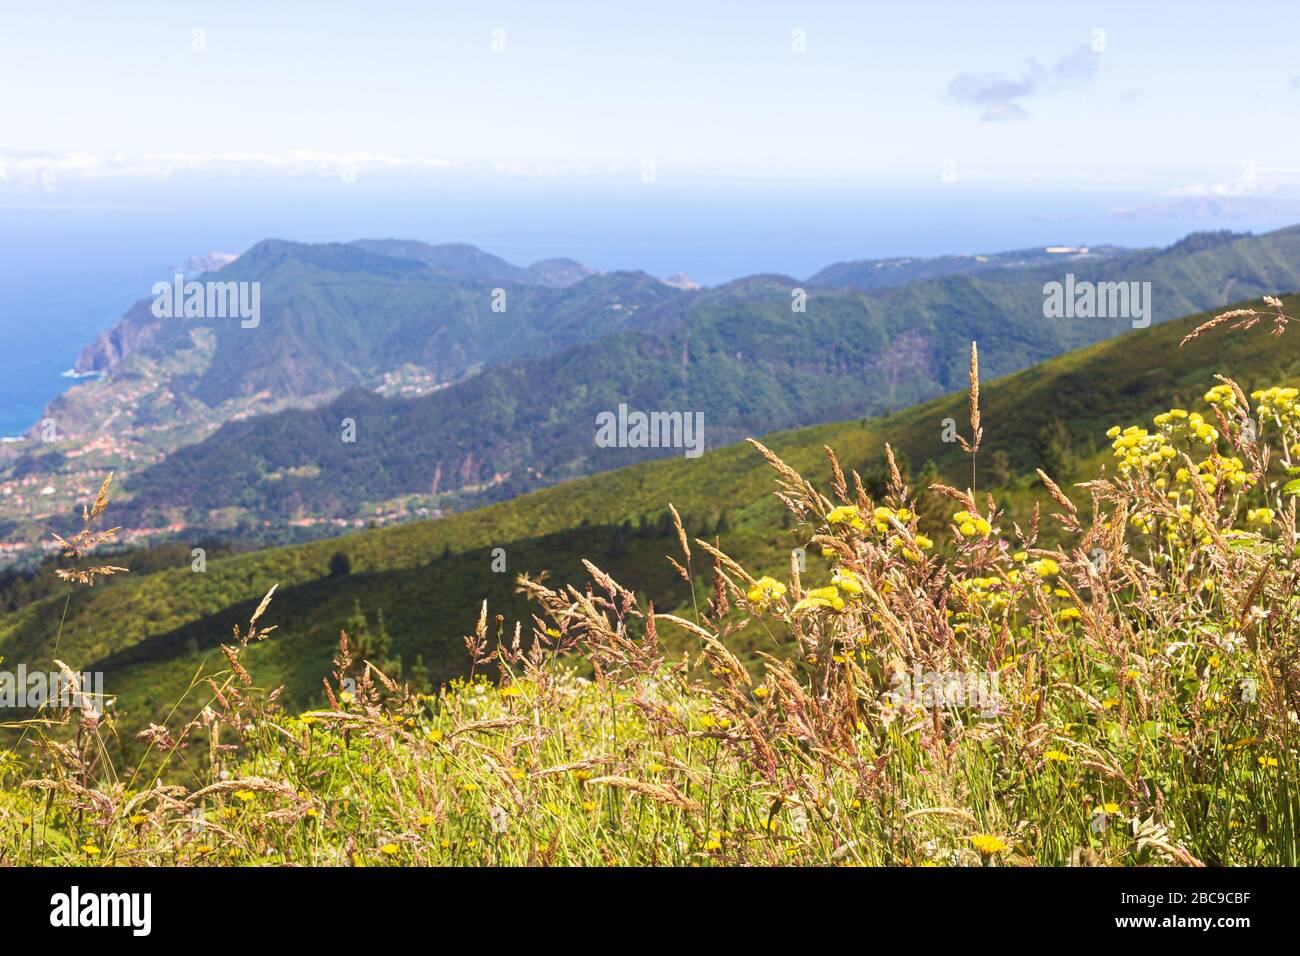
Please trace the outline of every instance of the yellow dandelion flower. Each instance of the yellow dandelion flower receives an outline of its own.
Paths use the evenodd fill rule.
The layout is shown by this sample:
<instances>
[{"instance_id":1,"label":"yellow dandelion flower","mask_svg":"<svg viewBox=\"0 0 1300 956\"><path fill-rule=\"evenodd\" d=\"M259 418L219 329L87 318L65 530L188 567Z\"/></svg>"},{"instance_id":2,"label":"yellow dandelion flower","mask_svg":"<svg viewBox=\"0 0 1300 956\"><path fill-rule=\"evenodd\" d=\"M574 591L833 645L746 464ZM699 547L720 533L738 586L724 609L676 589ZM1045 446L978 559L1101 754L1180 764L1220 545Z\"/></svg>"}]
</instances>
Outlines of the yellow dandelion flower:
<instances>
[{"instance_id":1,"label":"yellow dandelion flower","mask_svg":"<svg viewBox=\"0 0 1300 956\"><path fill-rule=\"evenodd\" d=\"M988 834L977 834L968 838L979 853L986 858L996 854L1006 852L1010 847L998 837Z\"/></svg>"}]
</instances>

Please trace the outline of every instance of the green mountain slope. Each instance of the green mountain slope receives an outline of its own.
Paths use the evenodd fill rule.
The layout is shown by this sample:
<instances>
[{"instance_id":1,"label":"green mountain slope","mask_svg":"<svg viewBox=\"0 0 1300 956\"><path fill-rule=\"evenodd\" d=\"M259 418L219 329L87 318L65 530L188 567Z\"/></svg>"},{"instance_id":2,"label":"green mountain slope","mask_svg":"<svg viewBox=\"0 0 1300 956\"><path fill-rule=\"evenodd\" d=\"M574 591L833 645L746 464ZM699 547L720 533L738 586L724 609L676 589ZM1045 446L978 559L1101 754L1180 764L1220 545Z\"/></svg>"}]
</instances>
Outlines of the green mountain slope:
<instances>
[{"instance_id":1,"label":"green mountain slope","mask_svg":"<svg viewBox=\"0 0 1300 956\"><path fill-rule=\"evenodd\" d=\"M802 544L794 532L782 529L769 469L748 445L739 444L713 450L700 459L655 461L585 478L434 522L413 523L302 545L226 556L209 561L204 574L182 567L120 577L93 591L58 589L0 619L0 652L8 661L42 665L55 653L78 668L106 670L108 691L119 694L127 726L158 717L175 703L202 661L219 666L214 647L273 584L279 585L270 620L280 626L273 638L253 650L252 663L261 680L285 683L290 701L309 702L342 628L359 606L370 630L379 630L379 613L403 669L440 682L468 667L459 636L471 630L483 597L508 620L526 617L513 586L514 574L550 570L556 580L581 581L580 557L588 557L644 590L662 608L689 606L692 597L662 557L677 550L661 511L671 501L684 514L691 534L720 537L723 547L757 571L776 571L788 564L790 548ZM1214 334L1178 349L1178 341L1204 314L1093 345L984 385L984 468L999 451L1007 456L1012 473L996 491L1014 519L1024 522L1039 493L1029 474L1043 459L1045 432L1064 430L1081 477L1105 457L1104 431L1112 424L1142 422L1173 404L1195 407L1217 371L1234 376L1244 388L1300 381L1300 346L1258 330L1240 335ZM966 484L968 463L955 444L943 442L944 419L964 420L966 397L958 392L883 418L835 423L767 436L770 446L815 481L828 480L823 445L835 447L844 466L871 475L887 438L913 466L932 460L946 479ZM331 575L332 558L345 553L351 573ZM826 574L819 557L808 554L810 581ZM496 548L504 549L506 572L492 570ZM1300 297L1289 298L1288 311L1300 310ZM707 571L697 551L695 571Z\"/></svg>"},{"instance_id":2,"label":"green mountain slope","mask_svg":"<svg viewBox=\"0 0 1300 956\"><path fill-rule=\"evenodd\" d=\"M1072 271L1079 281L1150 283L1151 320L1156 323L1224 303L1229 291L1246 296L1300 288L1300 227L1258 237L1216 233L1193 236L1171 247L922 281L887 290L811 290L803 312L791 307L801 288L781 277L753 277L693 296L681 315L661 313L653 328L642 322L545 357L502 362L445 390L408 400L352 392L319 409L288 411L231 423L197 445L183 449L125 483L134 500L122 513L127 523L156 527L174 522L255 535L268 522L345 519L424 508L456 509L509 498L551 483L652 458L684 454L678 449L597 447L596 416L619 408L703 414L707 446L716 448L753 434L902 408L960 387L965 377L969 340L985 345L986 374L996 377L1131 329L1130 318L1044 318L1044 285ZM342 441L343 421L356 422L356 442Z\"/></svg>"}]
</instances>

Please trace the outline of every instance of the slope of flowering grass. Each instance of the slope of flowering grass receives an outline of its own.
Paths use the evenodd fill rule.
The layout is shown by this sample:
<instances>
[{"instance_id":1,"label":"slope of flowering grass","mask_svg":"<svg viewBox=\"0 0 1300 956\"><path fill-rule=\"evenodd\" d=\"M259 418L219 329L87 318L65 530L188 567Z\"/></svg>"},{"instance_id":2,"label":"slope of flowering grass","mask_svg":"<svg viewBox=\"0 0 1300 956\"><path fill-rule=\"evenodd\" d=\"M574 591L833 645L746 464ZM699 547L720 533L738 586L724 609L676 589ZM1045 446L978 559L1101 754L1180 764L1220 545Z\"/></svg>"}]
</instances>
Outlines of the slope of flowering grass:
<instances>
[{"instance_id":1,"label":"slope of flowering grass","mask_svg":"<svg viewBox=\"0 0 1300 956\"><path fill-rule=\"evenodd\" d=\"M21 723L22 742L0 756L0 863L436 865L440 864L1295 865L1300 842L1297 514L1300 467L1300 389L1209 380L1195 400L1108 428L1105 471L1067 491L1042 474L1053 510L1013 522L992 498L943 484L928 490L948 500L947 520L923 525L918 495L895 470L874 497L828 452L828 481L815 483L757 442L793 528L822 562L762 575L675 523L674 565L694 596L689 610L666 614L589 561L583 584L518 579L533 612L515 622L494 616L486 603L465 642L471 677L422 695L389 678L354 637L342 637L324 680L324 707L289 708L257 671L257 649L275 641L277 607L269 592L222 647L223 668L191 677L185 708L137 735L154 759L122 763L115 719L89 700ZM985 427L974 364L965 448L980 448ZM77 558L103 537L93 529L103 494L84 535L66 545ZM1237 320L1290 322L1277 301L1264 313L1237 313ZM84 584L105 573L92 565L79 573Z\"/></svg>"},{"instance_id":2,"label":"slope of flowering grass","mask_svg":"<svg viewBox=\"0 0 1300 956\"><path fill-rule=\"evenodd\" d=\"M704 582L689 589L662 560L672 531L663 525L666 505L675 503L691 536L714 538L759 575L782 570L792 547L806 543L773 498L766 464L743 443L713 451L701 458L657 461L579 480L465 514L306 544L210 558L205 573L192 573L186 549L173 569L119 576L92 590L54 592L0 618L0 656L46 667L55 650L80 670L100 669L119 698L121 720L133 730L165 718L197 669L223 666L217 645L274 583L283 624L273 641L251 651L265 682L286 685L285 698L300 708L320 702L319 679L341 627L349 626L358 603L374 629L380 612L391 641L390 656L401 661L408 676L423 669L432 685L468 673L459 638L473 624L483 597L510 620L528 616L526 601L515 591L514 574L551 571L553 581L581 581L585 556L627 579L661 608L683 610L706 599ZM1141 421L1172 405L1193 406L1219 371L1235 377L1246 388L1300 383L1300 353L1265 334L1200 338L1179 349L1179 340L1206 316L1193 316L1080 350L983 386L984 441L977 459L976 487L991 490L1009 520L1027 524L1033 506L1047 499L1033 469L1044 464L1042 433L1055 423L1064 427L1073 449L1069 474L1048 466L1062 482L1084 477L1109 458L1105 430L1118 420ZM910 481L919 485L923 463L933 461L942 480L963 487L970 483L970 460L957 443L943 441L946 420L962 420L967 397L959 393L880 419L840 423L767 436L763 439L794 467L824 482L831 477L822 449L834 446L846 469L879 472L886 438L910 465ZM340 552L350 558L351 574L331 575L331 559ZM997 481L990 466L998 452L1007 455L1009 476ZM493 572L493 548L507 551L508 573ZM755 642L742 633L738 650L751 663ZM1045 522L1043 535L1054 539L1061 530ZM808 567L823 561L813 548Z\"/></svg>"}]
</instances>

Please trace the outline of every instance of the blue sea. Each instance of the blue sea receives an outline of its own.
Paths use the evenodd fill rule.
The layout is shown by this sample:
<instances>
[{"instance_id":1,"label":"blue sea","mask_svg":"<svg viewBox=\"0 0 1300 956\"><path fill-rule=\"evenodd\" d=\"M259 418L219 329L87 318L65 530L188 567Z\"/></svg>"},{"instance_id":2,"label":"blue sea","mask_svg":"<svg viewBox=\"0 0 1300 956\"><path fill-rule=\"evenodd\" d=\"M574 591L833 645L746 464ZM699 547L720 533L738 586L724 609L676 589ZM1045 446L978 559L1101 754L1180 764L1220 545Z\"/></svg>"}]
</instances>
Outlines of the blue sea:
<instances>
[{"instance_id":1,"label":"blue sea","mask_svg":"<svg viewBox=\"0 0 1300 956\"><path fill-rule=\"evenodd\" d=\"M904 255L992 252L1041 245L1167 245L1189 232L1209 228L1262 231L1292 224L1278 213L1215 222L1159 215L1116 215L1113 210L1141 205L1153 197L1099 191L1062 193L1042 187L1000 192L957 186L887 190L845 184L733 183L578 184L537 181L501 185L427 182L416 185L375 182L236 183L114 186L79 184L51 193L0 194L0 436L19 434L38 420L45 404L73 383L65 376L81 349L190 256L242 250L267 237L323 242L386 237L470 243L519 264L566 255L602 270L639 269L661 277L683 272L705 285L764 271L804 278L834 261Z\"/></svg>"}]
</instances>

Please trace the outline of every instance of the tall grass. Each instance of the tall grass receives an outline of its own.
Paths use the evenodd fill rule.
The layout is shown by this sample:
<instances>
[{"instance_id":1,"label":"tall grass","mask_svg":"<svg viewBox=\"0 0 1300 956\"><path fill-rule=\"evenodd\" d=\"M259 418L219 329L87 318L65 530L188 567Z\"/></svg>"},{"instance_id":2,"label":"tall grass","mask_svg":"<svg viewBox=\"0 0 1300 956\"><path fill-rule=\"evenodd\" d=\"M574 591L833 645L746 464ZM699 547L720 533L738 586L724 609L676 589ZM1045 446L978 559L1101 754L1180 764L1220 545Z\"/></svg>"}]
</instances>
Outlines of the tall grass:
<instances>
[{"instance_id":1,"label":"tall grass","mask_svg":"<svg viewBox=\"0 0 1300 956\"><path fill-rule=\"evenodd\" d=\"M821 490L756 441L811 558L783 578L755 577L712 543L679 532L675 568L701 597L689 615L660 613L590 562L585 589L521 577L536 616L512 625L483 613L466 642L476 676L422 696L391 680L343 634L320 709L289 715L243 666L246 647L267 637L268 596L224 649L227 668L195 677L172 722L144 730L152 755L136 768L113 767L113 710L67 709L23 720L24 742L0 754L0 861L12 864L436 864L1295 865L1300 794L1297 788L1297 528L1294 492L1300 488L1300 391L1274 388L1247 395L1226 378L1206 392L1204 410L1172 409L1148 424L1112 428L1114 466L1069 493L1041 475L1059 510L1019 527L1005 520L992 496L940 485L928 491L952 500L949 528L921 528L916 497L895 468L885 496L874 501L827 449L833 480ZM757 664L742 662L730 648L743 630L763 634ZM971 466L981 443L977 363L972 355ZM1065 544L1040 546L1040 522L1059 523Z\"/></svg>"}]
</instances>

